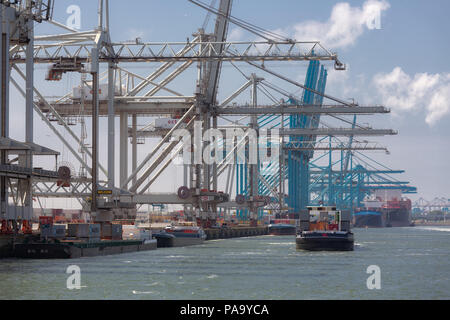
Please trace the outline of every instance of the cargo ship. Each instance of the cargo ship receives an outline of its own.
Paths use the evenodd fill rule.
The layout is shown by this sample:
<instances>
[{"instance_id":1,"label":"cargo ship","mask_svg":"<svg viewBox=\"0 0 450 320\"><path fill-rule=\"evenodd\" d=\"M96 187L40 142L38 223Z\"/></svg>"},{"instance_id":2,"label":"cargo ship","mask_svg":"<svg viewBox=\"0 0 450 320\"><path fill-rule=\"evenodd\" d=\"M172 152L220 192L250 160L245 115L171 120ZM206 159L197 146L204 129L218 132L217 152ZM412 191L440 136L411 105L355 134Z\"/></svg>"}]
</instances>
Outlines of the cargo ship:
<instances>
[{"instance_id":1,"label":"cargo ship","mask_svg":"<svg viewBox=\"0 0 450 320\"><path fill-rule=\"evenodd\" d=\"M307 211L300 214L300 221L299 230L296 237L296 248L300 250L319 251L350 251L354 250L354 236L350 229L350 212L338 211L335 207L317 206L309 206Z\"/></svg>"},{"instance_id":2,"label":"cargo ship","mask_svg":"<svg viewBox=\"0 0 450 320\"><path fill-rule=\"evenodd\" d=\"M391 192L379 193L375 199L364 201L364 207L356 209L353 218L353 227L363 228L366 227L373 228L396 227L405 227L412 226L412 209L411 200L406 198L402 198L401 193L389 191Z\"/></svg>"},{"instance_id":3,"label":"cargo ship","mask_svg":"<svg viewBox=\"0 0 450 320\"><path fill-rule=\"evenodd\" d=\"M167 226L163 231L158 233L154 233L153 236L157 241L157 247L178 247L195 245L202 244L206 238L206 234L201 227L195 226L191 223L178 223L177 225Z\"/></svg>"},{"instance_id":4,"label":"cargo ship","mask_svg":"<svg viewBox=\"0 0 450 320\"><path fill-rule=\"evenodd\" d=\"M358 228L364 228L368 227L373 228L381 228L386 226L385 221L383 214L380 209L370 208L361 208L357 209L353 216L353 227Z\"/></svg>"}]
</instances>

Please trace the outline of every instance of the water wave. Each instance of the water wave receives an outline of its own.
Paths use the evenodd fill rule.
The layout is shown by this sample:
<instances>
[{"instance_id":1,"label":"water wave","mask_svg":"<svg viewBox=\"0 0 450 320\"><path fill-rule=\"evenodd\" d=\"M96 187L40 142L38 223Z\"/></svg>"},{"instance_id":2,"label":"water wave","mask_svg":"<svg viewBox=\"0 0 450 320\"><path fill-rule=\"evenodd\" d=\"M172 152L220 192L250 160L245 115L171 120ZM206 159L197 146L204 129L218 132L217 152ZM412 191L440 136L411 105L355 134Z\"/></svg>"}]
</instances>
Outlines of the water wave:
<instances>
[{"instance_id":1,"label":"water wave","mask_svg":"<svg viewBox=\"0 0 450 320\"><path fill-rule=\"evenodd\" d=\"M240 256L245 255L243 256L250 255L264 255L265 253L266 252L256 251L249 251L247 252L231 252L225 253L222 255L227 256Z\"/></svg>"},{"instance_id":2,"label":"water wave","mask_svg":"<svg viewBox=\"0 0 450 320\"><path fill-rule=\"evenodd\" d=\"M272 245L284 245L291 246L294 244L291 242L270 242L267 244Z\"/></svg>"},{"instance_id":3,"label":"water wave","mask_svg":"<svg viewBox=\"0 0 450 320\"><path fill-rule=\"evenodd\" d=\"M436 227L432 226L428 227L424 226L425 227L416 227L416 229L431 231L448 232L450 232L450 227Z\"/></svg>"},{"instance_id":4,"label":"water wave","mask_svg":"<svg viewBox=\"0 0 450 320\"><path fill-rule=\"evenodd\" d=\"M132 293L136 295L143 294L157 294L160 292L150 291L139 291L133 290Z\"/></svg>"},{"instance_id":5,"label":"water wave","mask_svg":"<svg viewBox=\"0 0 450 320\"><path fill-rule=\"evenodd\" d=\"M156 286L160 284L159 282L154 282L145 286L151 286L149 287L153 286Z\"/></svg>"}]
</instances>

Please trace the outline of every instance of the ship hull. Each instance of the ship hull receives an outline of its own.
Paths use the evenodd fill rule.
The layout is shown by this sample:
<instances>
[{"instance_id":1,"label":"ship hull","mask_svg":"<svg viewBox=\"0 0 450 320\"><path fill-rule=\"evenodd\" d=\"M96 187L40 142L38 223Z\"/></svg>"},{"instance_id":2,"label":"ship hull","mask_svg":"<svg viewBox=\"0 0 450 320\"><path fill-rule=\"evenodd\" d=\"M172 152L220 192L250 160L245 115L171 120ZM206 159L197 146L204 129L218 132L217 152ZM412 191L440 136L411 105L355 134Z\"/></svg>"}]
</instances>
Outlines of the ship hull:
<instances>
[{"instance_id":1,"label":"ship hull","mask_svg":"<svg viewBox=\"0 0 450 320\"><path fill-rule=\"evenodd\" d=\"M76 256L81 258L81 249L62 244L21 244L15 246L14 256L18 258L29 259L68 259Z\"/></svg>"},{"instance_id":2,"label":"ship hull","mask_svg":"<svg viewBox=\"0 0 450 320\"><path fill-rule=\"evenodd\" d=\"M101 256L142 251L154 250L158 247L156 241L152 240L141 241L125 240L118 241L104 241L93 243L80 243L76 244L54 243L31 243L17 244L14 249L14 256L18 258L29 259L67 259L85 257Z\"/></svg>"},{"instance_id":3,"label":"ship hull","mask_svg":"<svg viewBox=\"0 0 450 320\"><path fill-rule=\"evenodd\" d=\"M354 217L354 227L357 228L367 228L365 227L374 228L381 228L385 227L385 220L382 215L382 214L378 215L359 215Z\"/></svg>"},{"instance_id":4,"label":"ship hull","mask_svg":"<svg viewBox=\"0 0 450 320\"><path fill-rule=\"evenodd\" d=\"M298 250L319 251L354 251L354 240L353 233L337 234L331 234L319 232L313 232L313 233L297 235L296 240L296 247Z\"/></svg>"},{"instance_id":5,"label":"ship hull","mask_svg":"<svg viewBox=\"0 0 450 320\"><path fill-rule=\"evenodd\" d=\"M12 247L10 238L2 235L0 237L0 258L3 258L12 257Z\"/></svg>"},{"instance_id":6,"label":"ship hull","mask_svg":"<svg viewBox=\"0 0 450 320\"><path fill-rule=\"evenodd\" d=\"M171 234L165 233L162 233L158 234L154 234L154 237L157 241L157 248L178 247L189 246L203 244L205 239L203 238L205 237L189 237L175 236Z\"/></svg>"},{"instance_id":7,"label":"ship hull","mask_svg":"<svg viewBox=\"0 0 450 320\"><path fill-rule=\"evenodd\" d=\"M408 227L412 225L411 218L411 211L405 208L401 208L399 209L381 209L378 215L360 215L356 214L354 217L354 227L359 228L373 228L396 227Z\"/></svg>"},{"instance_id":8,"label":"ship hull","mask_svg":"<svg viewBox=\"0 0 450 320\"><path fill-rule=\"evenodd\" d=\"M173 245L174 243L173 247L178 247L196 245L202 244L204 243L204 239L202 238L184 238L176 237L174 240Z\"/></svg>"},{"instance_id":9,"label":"ship hull","mask_svg":"<svg viewBox=\"0 0 450 320\"><path fill-rule=\"evenodd\" d=\"M0 258L9 258L14 257L13 248L13 242L17 244L23 243L26 237L26 236L22 234L18 234L17 236L16 234L15 240L13 235L0 235Z\"/></svg>"},{"instance_id":10,"label":"ship hull","mask_svg":"<svg viewBox=\"0 0 450 320\"><path fill-rule=\"evenodd\" d=\"M274 224L276 225L269 225L268 227L268 231L269 235L281 236L290 235L296 235L296 226L292 225L278 225Z\"/></svg>"},{"instance_id":11,"label":"ship hull","mask_svg":"<svg viewBox=\"0 0 450 320\"><path fill-rule=\"evenodd\" d=\"M384 213L385 218L386 220L386 224L391 226L392 227L406 227L411 226L411 211L406 209L386 209Z\"/></svg>"}]
</instances>

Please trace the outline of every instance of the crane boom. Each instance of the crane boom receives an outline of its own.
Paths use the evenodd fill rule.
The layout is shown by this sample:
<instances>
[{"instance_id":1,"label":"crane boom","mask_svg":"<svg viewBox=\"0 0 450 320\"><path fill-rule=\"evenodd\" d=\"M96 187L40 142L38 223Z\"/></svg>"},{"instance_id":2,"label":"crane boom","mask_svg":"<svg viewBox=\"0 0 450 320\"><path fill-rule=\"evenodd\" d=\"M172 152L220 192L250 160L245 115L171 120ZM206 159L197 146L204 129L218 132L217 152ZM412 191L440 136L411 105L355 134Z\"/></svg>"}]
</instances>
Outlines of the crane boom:
<instances>
[{"instance_id":1,"label":"crane boom","mask_svg":"<svg viewBox=\"0 0 450 320\"><path fill-rule=\"evenodd\" d=\"M224 15L219 15L217 16L214 34L215 39L218 43L214 46L217 52L222 52L226 39L228 28L228 22L227 18L231 13L232 4L232 0L220 0L219 11ZM206 94L207 103L214 104L216 99L221 67L222 63L219 59L214 61L208 61L209 79Z\"/></svg>"}]
</instances>

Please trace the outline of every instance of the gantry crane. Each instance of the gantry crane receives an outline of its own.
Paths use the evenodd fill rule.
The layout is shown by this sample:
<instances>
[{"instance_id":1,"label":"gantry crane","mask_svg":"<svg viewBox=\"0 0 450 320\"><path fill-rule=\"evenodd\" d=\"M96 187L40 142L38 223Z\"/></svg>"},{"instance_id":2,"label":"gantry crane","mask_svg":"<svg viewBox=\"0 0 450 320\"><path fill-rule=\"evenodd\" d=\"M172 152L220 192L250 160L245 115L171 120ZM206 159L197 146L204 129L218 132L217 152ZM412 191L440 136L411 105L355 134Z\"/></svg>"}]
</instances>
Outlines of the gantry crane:
<instances>
[{"instance_id":1,"label":"gantry crane","mask_svg":"<svg viewBox=\"0 0 450 320\"><path fill-rule=\"evenodd\" d=\"M52 19L53 1L44 1L18 0L16 1L0 1L0 28L1 39L0 46L0 93L1 109L0 130L1 134L0 165L0 216L2 233L16 233L21 229L26 233L31 233L32 203L32 181L42 179L58 177L55 171L43 170L33 168L33 155L58 155L59 153L50 149L34 144L33 127L33 93L34 65L33 61L34 37L34 22L39 23ZM22 47L26 73L26 78L24 94L25 98L25 113L24 118L25 142L16 141L9 137L9 100L11 51L18 47ZM9 198L13 199L13 205L10 204ZM14 156L11 160L10 155Z\"/></svg>"},{"instance_id":2,"label":"gantry crane","mask_svg":"<svg viewBox=\"0 0 450 320\"><path fill-rule=\"evenodd\" d=\"M191 41L171 43L112 42L110 34L109 0L99 0L97 29L80 32L69 28L47 17L42 18L67 33L32 37L29 43L18 42L11 45L1 56L12 65L13 75L10 81L27 99L27 120L35 111L67 148L71 154L87 171L87 176L76 176L63 168L58 176L32 180L33 194L38 197L77 198L85 210L89 210L97 221L109 221L115 217L131 215L137 204L178 204L193 209L192 214L204 227L215 223L219 207L232 208L242 207L250 210L252 223L256 222L261 200L261 183L270 193L272 198L283 198L281 188L278 193L259 171L258 165L249 165L249 198L231 200L230 178L224 189L217 178L227 169L231 171L235 164L225 162L210 164L203 162L185 166L185 185L170 193L149 193L149 189L185 146L181 139L172 139L179 128L193 133L199 123L200 130L215 129L222 130L219 120L240 115L251 118L249 122L229 121L233 127L260 129L259 116L288 116L294 119L307 119L315 125L280 127L279 136L290 138L289 145L281 144L282 150L293 150L307 155L321 145L314 140L319 136L396 135L394 130L374 129L369 127L327 128L319 126L321 116L388 113L390 109L380 106L362 106L324 93L324 80L318 87L302 84L273 70L266 64L272 61L315 61L331 61L339 71L346 66L331 52L317 41L298 41L282 37L247 23L231 15L232 0L220 0L217 9L195 0L190 1L216 16L214 33L207 33L200 28ZM82 80L91 94L83 98L68 94L54 101L48 101L34 85L30 71L35 64L50 64L48 80L59 80L66 72L78 73L92 80ZM246 82L223 101L218 101L218 91L222 66L225 62L233 65L238 62L249 65L262 74L246 76ZM262 75L270 75L305 91L312 99L292 99L287 103L263 104L257 97L257 92L264 86L284 95L285 93L263 79ZM176 123L169 129L158 132L137 129L138 116L165 116L176 119ZM92 151L72 129L67 120L74 116L92 117ZM195 92L185 95L169 87L174 80L192 66L196 66ZM262 41L227 42L227 33L230 22L262 37ZM108 117L107 166L101 164L98 157L99 117ZM154 149L148 151L142 162L138 163L137 155L138 139L147 136L160 137ZM114 119L120 117L120 135L119 182L115 180L115 134ZM156 70L146 76L128 70L124 65L129 63L159 64ZM231 105L236 98L248 89L252 92L252 105ZM132 172L128 173L128 136L132 137ZM248 139L242 139L225 154L225 159L238 148L249 144ZM208 146L207 142L189 141L191 149L196 145L202 149ZM16 78L27 81L26 92L22 89ZM132 116L132 128L128 127L128 116ZM27 72L21 71L20 64L26 64ZM79 145L82 154L76 149L73 145ZM54 4L48 1L47 10ZM2 10L8 6L2 1ZM8 85L9 78L1 83ZM104 87L103 94L98 93Z\"/></svg>"}]
</instances>

